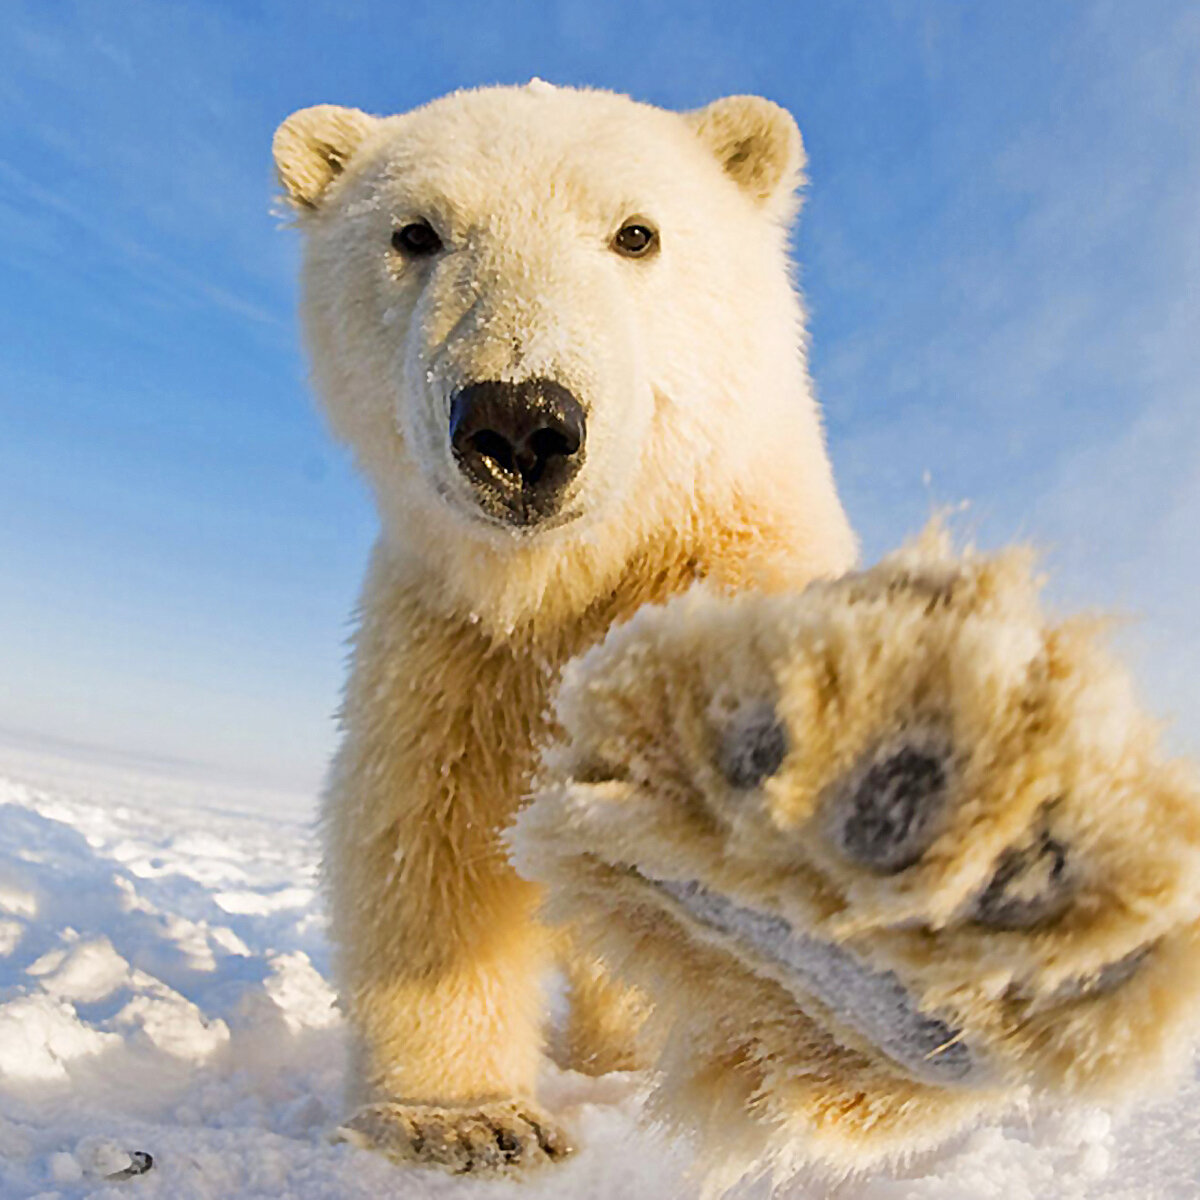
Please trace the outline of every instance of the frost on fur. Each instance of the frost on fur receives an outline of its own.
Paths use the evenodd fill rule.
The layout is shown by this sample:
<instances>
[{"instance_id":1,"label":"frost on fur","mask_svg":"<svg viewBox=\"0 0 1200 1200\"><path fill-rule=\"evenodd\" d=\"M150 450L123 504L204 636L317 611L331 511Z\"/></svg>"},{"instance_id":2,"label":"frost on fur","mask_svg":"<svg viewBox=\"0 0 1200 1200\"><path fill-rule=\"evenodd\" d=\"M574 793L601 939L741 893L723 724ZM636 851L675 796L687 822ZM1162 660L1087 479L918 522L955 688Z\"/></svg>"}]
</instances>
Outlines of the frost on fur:
<instances>
[{"instance_id":1,"label":"frost on fur","mask_svg":"<svg viewBox=\"0 0 1200 1200\"><path fill-rule=\"evenodd\" d=\"M1133 705L1126 677L1101 646L1096 621L1049 622L1040 611L1031 557L1021 550L956 556L937 528L871 569L791 595L726 597L701 589L639 614L567 670L557 708L563 736L548 752L542 786L513 833L519 869L548 886L552 915L577 921L608 964L651 994L659 1076L651 1110L710 1151L718 1184L751 1169L786 1173L809 1161L842 1171L908 1155L1041 1091L1103 1099L1134 1092L1185 1062L1200 983L1200 788L1190 766L1160 756L1154 724Z\"/></svg>"}]
</instances>

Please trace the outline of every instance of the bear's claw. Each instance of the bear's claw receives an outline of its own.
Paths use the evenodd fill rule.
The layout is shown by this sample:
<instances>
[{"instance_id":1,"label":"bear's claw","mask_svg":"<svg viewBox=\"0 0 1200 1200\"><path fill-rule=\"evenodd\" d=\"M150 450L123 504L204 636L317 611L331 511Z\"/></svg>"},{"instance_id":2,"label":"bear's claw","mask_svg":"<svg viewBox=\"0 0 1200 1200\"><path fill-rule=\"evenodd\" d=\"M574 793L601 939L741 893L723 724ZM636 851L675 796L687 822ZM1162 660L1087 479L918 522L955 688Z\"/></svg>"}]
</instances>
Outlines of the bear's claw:
<instances>
[{"instance_id":1,"label":"bear's claw","mask_svg":"<svg viewBox=\"0 0 1200 1200\"><path fill-rule=\"evenodd\" d=\"M378 1101L361 1107L336 1131L338 1139L366 1149L377 1150L398 1163L435 1167L454 1173L492 1176L519 1173L562 1160L574 1151L570 1141L556 1123L531 1102L505 1101L460 1108Z\"/></svg>"}]
</instances>

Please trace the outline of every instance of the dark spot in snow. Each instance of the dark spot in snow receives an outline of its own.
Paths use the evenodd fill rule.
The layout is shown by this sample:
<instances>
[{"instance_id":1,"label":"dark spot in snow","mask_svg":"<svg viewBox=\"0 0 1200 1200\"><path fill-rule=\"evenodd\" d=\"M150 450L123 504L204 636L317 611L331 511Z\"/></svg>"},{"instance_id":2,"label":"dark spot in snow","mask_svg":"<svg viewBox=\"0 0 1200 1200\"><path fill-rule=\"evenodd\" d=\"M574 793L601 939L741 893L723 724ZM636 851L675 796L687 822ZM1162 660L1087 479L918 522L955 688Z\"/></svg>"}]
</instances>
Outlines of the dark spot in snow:
<instances>
[{"instance_id":1,"label":"dark spot in snow","mask_svg":"<svg viewBox=\"0 0 1200 1200\"><path fill-rule=\"evenodd\" d=\"M154 1159L150 1153L143 1151L133 1151L129 1154L130 1162L128 1166L118 1171L104 1176L107 1181L119 1182L145 1174L151 1170L154 1164Z\"/></svg>"}]
</instances>

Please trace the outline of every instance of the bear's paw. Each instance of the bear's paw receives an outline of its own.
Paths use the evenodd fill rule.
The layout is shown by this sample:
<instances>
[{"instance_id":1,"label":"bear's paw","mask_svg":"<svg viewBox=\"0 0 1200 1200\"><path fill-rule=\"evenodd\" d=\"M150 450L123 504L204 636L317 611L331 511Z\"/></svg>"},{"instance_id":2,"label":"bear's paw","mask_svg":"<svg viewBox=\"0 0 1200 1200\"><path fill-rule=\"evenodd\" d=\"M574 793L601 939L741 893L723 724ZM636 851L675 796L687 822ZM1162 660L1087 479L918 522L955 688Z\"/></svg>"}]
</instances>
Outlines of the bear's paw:
<instances>
[{"instance_id":1,"label":"bear's paw","mask_svg":"<svg viewBox=\"0 0 1200 1200\"><path fill-rule=\"evenodd\" d=\"M1101 647L1097 621L1047 622L1028 554L955 555L937 530L872 569L789 596L692 594L641 613L568 669L556 708L563 736L547 753L537 795L512 836L519 870L548 885L550 915L578 923L603 959L651 995L659 1054L655 1114L723 1153L737 1145L763 1162L814 1159L847 1169L930 1146L978 1115L1043 1091L1103 1099L1132 1089L1182 1061L1200 994L1200 788L1190 767L1159 755L1156 728L1133 704L1126 678Z\"/></svg>"},{"instance_id":2,"label":"bear's paw","mask_svg":"<svg viewBox=\"0 0 1200 1200\"><path fill-rule=\"evenodd\" d=\"M359 1147L379 1151L397 1163L438 1168L457 1174L496 1176L519 1174L563 1159L572 1153L572 1145L560 1127L535 1104L519 1101L500 1101L462 1108L380 1101L362 1106L336 1131L338 1139Z\"/></svg>"}]
</instances>

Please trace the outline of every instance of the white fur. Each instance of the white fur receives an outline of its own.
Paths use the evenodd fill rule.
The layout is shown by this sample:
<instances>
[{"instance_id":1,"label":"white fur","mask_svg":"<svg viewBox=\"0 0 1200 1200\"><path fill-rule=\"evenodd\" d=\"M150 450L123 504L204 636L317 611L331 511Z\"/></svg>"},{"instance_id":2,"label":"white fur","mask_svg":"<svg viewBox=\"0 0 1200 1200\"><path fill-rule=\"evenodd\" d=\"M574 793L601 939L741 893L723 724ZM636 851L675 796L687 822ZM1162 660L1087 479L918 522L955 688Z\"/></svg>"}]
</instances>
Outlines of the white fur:
<instances>
[{"instance_id":1,"label":"white fur","mask_svg":"<svg viewBox=\"0 0 1200 1200\"><path fill-rule=\"evenodd\" d=\"M778 509L797 508L848 563L853 542L832 487L805 361L803 314L784 262L792 193L766 208L731 181L685 117L607 93L550 87L537 81L528 87L455 93L408 114L371 121L364 141L314 213L306 216L305 323L317 384L336 432L353 446L376 494L388 541L446 586L445 604L474 612L500 629L528 617L567 576L600 590L634 550L665 524L686 522L700 495L720 509L749 479L770 483ZM549 375L572 389L589 410L587 458L565 508L571 519L557 529L523 533L495 526L480 512L451 455L446 431L453 390L478 378L520 379ZM434 264L399 264L388 243L393 228L416 216L430 219L450 250ZM649 217L661 230L661 253L647 261L622 259L607 248L619 225L633 215Z\"/></svg>"}]
</instances>

